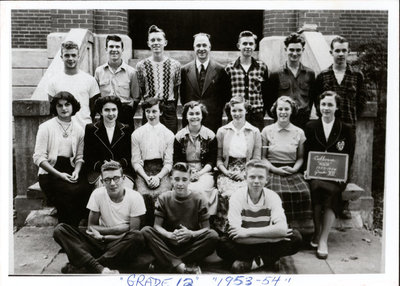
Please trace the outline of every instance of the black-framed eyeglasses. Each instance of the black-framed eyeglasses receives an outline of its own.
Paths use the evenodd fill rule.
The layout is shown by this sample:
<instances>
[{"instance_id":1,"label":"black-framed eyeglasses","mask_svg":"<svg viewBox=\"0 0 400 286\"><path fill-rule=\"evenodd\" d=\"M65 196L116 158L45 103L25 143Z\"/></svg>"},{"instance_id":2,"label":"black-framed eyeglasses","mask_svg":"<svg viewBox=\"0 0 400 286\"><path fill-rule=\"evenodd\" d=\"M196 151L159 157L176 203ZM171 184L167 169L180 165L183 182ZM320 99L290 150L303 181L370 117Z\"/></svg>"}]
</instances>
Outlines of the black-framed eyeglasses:
<instances>
[{"instance_id":1,"label":"black-framed eyeglasses","mask_svg":"<svg viewBox=\"0 0 400 286\"><path fill-rule=\"evenodd\" d=\"M109 184L111 183L111 179L112 180L116 183L117 183L124 177L122 176L115 176L111 178L106 178L102 179L104 183Z\"/></svg>"}]
</instances>

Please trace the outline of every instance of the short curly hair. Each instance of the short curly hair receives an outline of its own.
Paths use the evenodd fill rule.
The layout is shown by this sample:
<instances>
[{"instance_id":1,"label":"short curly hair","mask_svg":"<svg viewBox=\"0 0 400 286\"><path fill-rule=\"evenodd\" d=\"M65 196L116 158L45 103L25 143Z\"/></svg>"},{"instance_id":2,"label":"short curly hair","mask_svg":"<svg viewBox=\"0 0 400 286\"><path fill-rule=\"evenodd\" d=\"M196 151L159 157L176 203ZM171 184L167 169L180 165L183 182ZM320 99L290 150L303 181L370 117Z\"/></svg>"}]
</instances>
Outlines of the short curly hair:
<instances>
[{"instance_id":1,"label":"short curly hair","mask_svg":"<svg viewBox=\"0 0 400 286\"><path fill-rule=\"evenodd\" d=\"M295 44L299 43L304 47L306 43L304 37L297 33L291 33L290 35L286 37L284 41L285 47L287 47L291 44Z\"/></svg>"},{"instance_id":2,"label":"short curly hair","mask_svg":"<svg viewBox=\"0 0 400 286\"><path fill-rule=\"evenodd\" d=\"M54 97L53 96L50 102L50 114L55 115L53 116L58 116L56 106L60 99L61 100L65 100L71 104L73 109L72 112L72 116L74 115L80 110L81 106L80 104L74 96L70 93L66 91L60 91L62 92L58 92Z\"/></svg>"},{"instance_id":3,"label":"short curly hair","mask_svg":"<svg viewBox=\"0 0 400 286\"><path fill-rule=\"evenodd\" d=\"M101 173L103 173L105 171L112 171L121 170L121 175L123 175L123 169L120 163L116 161L112 160L108 161L105 160L101 167Z\"/></svg>"},{"instance_id":4,"label":"short curly hair","mask_svg":"<svg viewBox=\"0 0 400 286\"><path fill-rule=\"evenodd\" d=\"M97 99L95 103L95 111L101 116L102 109L104 105L108 103L112 103L116 105L119 112L121 110L122 106L121 100L116 96L105 96Z\"/></svg>"},{"instance_id":5,"label":"short curly hair","mask_svg":"<svg viewBox=\"0 0 400 286\"><path fill-rule=\"evenodd\" d=\"M334 114L336 118L340 118L341 116L341 112L340 107L342 100L341 96L339 96L336 92L332 91L325 91L320 95L318 99L318 103L316 107L316 112L318 117L322 117L322 113L320 111L320 101L326 97L329 96L333 96L335 100L337 107L337 109Z\"/></svg>"},{"instance_id":6,"label":"short curly hair","mask_svg":"<svg viewBox=\"0 0 400 286\"><path fill-rule=\"evenodd\" d=\"M232 107L237 104L241 104L243 103L245 108L247 112L247 113L251 111L252 107L249 103L245 101L244 97L240 96L233 96L230 101L225 105L225 112L228 117L232 116L231 115L230 112Z\"/></svg>"},{"instance_id":7,"label":"short curly hair","mask_svg":"<svg viewBox=\"0 0 400 286\"><path fill-rule=\"evenodd\" d=\"M298 111L298 107L295 101L288 96L280 96L274 103L271 108L270 111L271 115L275 122L277 119L277 109L278 103L279 101L289 103L291 107L291 111L290 122L295 117Z\"/></svg>"},{"instance_id":8,"label":"short curly hair","mask_svg":"<svg viewBox=\"0 0 400 286\"><path fill-rule=\"evenodd\" d=\"M61 44L61 55L63 55L64 50L66 50L77 49L78 51L78 55L79 53L79 48L78 44L72 41L66 41Z\"/></svg>"},{"instance_id":9,"label":"short curly hair","mask_svg":"<svg viewBox=\"0 0 400 286\"><path fill-rule=\"evenodd\" d=\"M189 108L193 108L192 109L197 106L199 106L202 114L202 123L204 120L208 115L208 111L206 107L203 103L196 101L189 101L191 102L187 102L183 107L182 116L182 126L186 126L188 123L187 118L187 114L189 110Z\"/></svg>"}]
</instances>

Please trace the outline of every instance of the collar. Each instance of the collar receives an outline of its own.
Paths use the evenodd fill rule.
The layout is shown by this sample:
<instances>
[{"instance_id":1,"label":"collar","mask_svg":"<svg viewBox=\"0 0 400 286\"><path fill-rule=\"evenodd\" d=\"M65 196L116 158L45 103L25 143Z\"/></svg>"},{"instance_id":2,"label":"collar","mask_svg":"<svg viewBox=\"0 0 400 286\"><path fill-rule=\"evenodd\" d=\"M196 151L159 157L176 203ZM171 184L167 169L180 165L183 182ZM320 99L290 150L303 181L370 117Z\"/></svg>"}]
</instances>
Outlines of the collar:
<instances>
[{"instance_id":1,"label":"collar","mask_svg":"<svg viewBox=\"0 0 400 286\"><path fill-rule=\"evenodd\" d=\"M233 130L234 131L238 130L234 127L232 120L231 122L229 122L226 126L225 124L224 128ZM246 130L244 129L251 130L252 130L256 127L252 127L246 120L244 127L243 125L242 130Z\"/></svg>"},{"instance_id":2,"label":"collar","mask_svg":"<svg viewBox=\"0 0 400 286\"><path fill-rule=\"evenodd\" d=\"M205 69L206 71L208 66L209 65L210 59L209 57L206 61L207 62L202 63L196 58L196 65L197 71L200 71L200 65L203 64Z\"/></svg>"},{"instance_id":3,"label":"collar","mask_svg":"<svg viewBox=\"0 0 400 286\"><path fill-rule=\"evenodd\" d=\"M253 65L256 68L260 67L259 66L258 62L252 57L251 56L251 61L250 70ZM239 58L235 61L233 66L236 68L240 68L241 64L240 63L240 57L237 57Z\"/></svg>"},{"instance_id":4,"label":"collar","mask_svg":"<svg viewBox=\"0 0 400 286\"><path fill-rule=\"evenodd\" d=\"M126 65L127 65L122 59L122 62L120 66L119 66L115 72L116 73L121 70L123 69L125 71L127 70ZM108 68L109 69L111 70L111 68L108 62L104 65L104 69Z\"/></svg>"},{"instance_id":5,"label":"collar","mask_svg":"<svg viewBox=\"0 0 400 286\"><path fill-rule=\"evenodd\" d=\"M291 123L290 122L288 126L284 128L280 127L278 123L276 123L278 122L274 123L274 128L279 132L283 130L290 131L291 131L295 130L295 126Z\"/></svg>"},{"instance_id":6,"label":"collar","mask_svg":"<svg viewBox=\"0 0 400 286\"><path fill-rule=\"evenodd\" d=\"M198 134L198 136L199 136L203 139L207 139L209 137L208 134L208 133L205 127L203 126L202 125ZM188 126L186 126L183 130L183 131L182 135L185 136L189 136L190 134L190 132Z\"/></svg>"},{"instance_id":7,"label":"collar","mask_svg":"<svg viewBox=\"0 0 400 286\"><path fill-rule=\"evenodd\" d=\"M285 62L285 64L281 67L281 71L288 72L291 70L289 68L287 62ZM300 61L299 65L299 69L298 67L299 72L304 72L306 71L304 66Z\"/></svg>"},{"instance_id":8,"label":"collar","mask_svg":"<svg viewBox=\"0 0 400 286\"><path fill-rule=\"evenodd\" d=\"M150 130L159 129L160 129L162 125L160 122L154 126L153 126L148 122L144 125L145 127L146 128Z\"/></svg>"},{"instance_id":9,"label":"collar","mask_svg":"<svg viewBox=\"0 0 400 286\"><path fill-rule=\"evenodd\" d=\"M354 73L354 70L352 66L350 66L347 62L346 67L345 73L350 73L350 74ZM333 72L334 73L333 67L333 63L329 68L329 70Z\"/></svg>"}]
</instances>

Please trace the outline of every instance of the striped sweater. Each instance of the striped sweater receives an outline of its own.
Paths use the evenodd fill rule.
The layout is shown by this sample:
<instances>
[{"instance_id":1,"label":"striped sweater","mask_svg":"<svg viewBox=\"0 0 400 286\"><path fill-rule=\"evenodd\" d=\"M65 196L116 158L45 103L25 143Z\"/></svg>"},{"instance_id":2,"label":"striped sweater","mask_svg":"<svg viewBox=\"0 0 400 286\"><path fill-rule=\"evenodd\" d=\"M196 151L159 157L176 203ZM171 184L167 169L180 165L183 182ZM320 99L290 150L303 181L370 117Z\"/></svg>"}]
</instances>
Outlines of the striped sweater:
<instances>
[{"instance_id":1,"label":"striped sweater","mask_svg":"<svg viewBox=\"0 0 400 286\"><path fill-rule=\"evenodd\" d=\"M241 189L235 192L231 197L229 203L228 219L230 226L238 228L242 227L245 228L255 228L266 227L283 221L286 225L286 218L280 197L274 192L266 188L263 189L263 193L258 203L254 204L251 200L246 187L246 189Z\"/></svg>"}]
</instances>

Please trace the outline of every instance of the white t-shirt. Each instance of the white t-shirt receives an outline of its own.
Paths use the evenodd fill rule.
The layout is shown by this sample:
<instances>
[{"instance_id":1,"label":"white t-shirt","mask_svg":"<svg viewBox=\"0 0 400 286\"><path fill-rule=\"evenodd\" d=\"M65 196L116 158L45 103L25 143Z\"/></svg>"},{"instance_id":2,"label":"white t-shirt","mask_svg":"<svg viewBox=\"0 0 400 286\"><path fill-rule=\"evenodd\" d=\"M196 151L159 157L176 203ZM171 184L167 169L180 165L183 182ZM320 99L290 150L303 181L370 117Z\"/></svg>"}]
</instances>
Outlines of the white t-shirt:
<instances>
[{"instance_id":1,"label":"white t-shirt","mask_svg":"<svg viewBox=\"0 0 400 286\"><path fill-rule=\"evenodd\" d=\"M85 125L92 122L90 115L89 100L91 98L97 94L101 94L96 80L92 76L82 71L78 71L78 73L74 75L68 75L63 72L58 73L53 77L50 80L47 88L47 92L51 97L55 96L58 92L65 91L69 92L80 102L81 108L74 117L79 124L85 129Z\"/></svg>"},{"instance_id":2,"label":"white t-shirt","mask_svg":"<svg viewBox=\"0 0 400 286\"><path fill-rule=\"evenodd\" d=\"M120 224L129 223L131 217L137 217L142 215L146 213L146 209L143 198L138 192L128 188L125 188L125 195L122 201L118 203L113 202L110 198L105 187L100 187L93 191L87 204L87 208L95 212L100 212L100 225L110 227L115 226Z\"/></svg>"}]
</instances>

